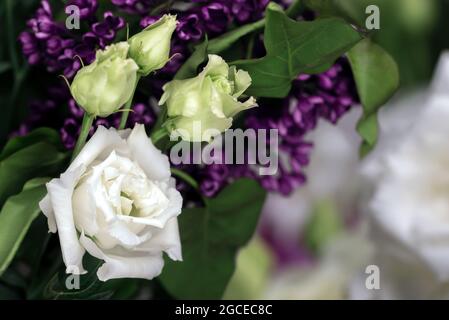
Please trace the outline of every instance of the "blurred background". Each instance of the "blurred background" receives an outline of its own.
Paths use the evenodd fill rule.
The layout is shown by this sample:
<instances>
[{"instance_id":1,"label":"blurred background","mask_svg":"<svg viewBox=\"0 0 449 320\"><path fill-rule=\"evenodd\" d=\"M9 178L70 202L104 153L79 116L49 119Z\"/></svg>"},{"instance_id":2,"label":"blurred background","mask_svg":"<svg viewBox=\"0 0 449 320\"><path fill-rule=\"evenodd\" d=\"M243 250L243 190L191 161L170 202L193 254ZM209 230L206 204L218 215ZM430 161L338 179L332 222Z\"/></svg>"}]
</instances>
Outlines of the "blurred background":
<instances>
[{"instance_id":1,"label":"blurred background","mask_svg":"<svg viewBox=\"0 0 449 320\"><path fill-rule=\"evenodd\" d=\"M360 140L355 128L362 108L354 108L334 126L321 119L316 129L306 138L315 144L307 171L308 182L289 196L269 194L263 210L258 232L248 246L241 250L238 257L237 269L225 294L226 299L382 299L449 298L449 178L446 179L449 161L449 121L447 97L449 90L449 58L444 59L444 50L449 48L449 0L306 0L307 5L321 14L338 14L349 20L361 25L366 18L365 7L374 4L380 8L380 29L373 38L394 57L400 69L401 87L397 94L379 113L380 131L379 143L375 150L363 159L359 157ZM34 15L40 4L39 0L3 0L0 6L0 91L0 142L1 146L36 111L31 101L48 96L48 83L55 81L55 75L43 71L42 67L30 67L18 40L21 32L27 28L27 20ZM56 108L54 113L63 113L65 108ZM121 29L116 38L126 36Z\"/></svg>"},{"instance_id":2,"label":"blurred background","mask_svg":"<svg viewBox=\"0 0 449 320\"><path fill-rule=\"evenodd\" d=\"M449 11L449 1L440 0L354 1L347 0L325 1L310 1L309 5L324 13L336 13L362 26L366 17L365 8L372 3L380 8L380 29L373 38L393 56L399 66L401 81L400 89L390 102L382 108L379 114L380 132L379 142L374 151L363 159L359 158L358 145L360 141L355 129L361 110L355 109L341 119L336 127L322 121L309 137L314 145L309 166L306 170L307 184L288 197L270 194L264 208L259 235L239 254L237 271L226 293L226 298L319 299L449 299L447 270L449 270L449 223L447 167L448 141L436 144L434 140L449 141L447 112L449 100L445 100L449 94L449 56L442 56L449 47L449 21L446 16ZM422 185L418 191L416 185Z\"/></svg>"}]
</instances>

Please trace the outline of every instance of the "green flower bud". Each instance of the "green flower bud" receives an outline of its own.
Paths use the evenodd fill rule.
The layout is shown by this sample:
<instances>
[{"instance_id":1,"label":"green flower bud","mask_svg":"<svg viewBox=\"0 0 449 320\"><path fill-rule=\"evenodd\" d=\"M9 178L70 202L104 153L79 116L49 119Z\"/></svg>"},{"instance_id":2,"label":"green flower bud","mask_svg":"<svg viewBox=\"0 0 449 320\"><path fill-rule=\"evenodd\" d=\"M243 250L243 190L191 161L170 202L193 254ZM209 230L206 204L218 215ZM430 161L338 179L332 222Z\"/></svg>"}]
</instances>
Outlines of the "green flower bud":
<instances>
[{"instance_id":1,"label":"green flower bud","mask_svg":"<svg viewBox=\"0 0 449 320\"><path fill-rule=\"evenodd\" d=\"M133 60L127 58L129 46L127 42L121 42L109 46L102 50L97 51L95 61L89 65L82 68L78 71L71 85L71 93L76 102L89 114L95 116L106 117L120 109L132 96L136 82L138 66Z\"/></svg>"},{"instance_id":2,"label":"green flower bud","mask_svg":"<svg viewBox=\"0 0 449 320\"><path fill-rule=\"evenodd\" d=\"M218 55L209 55L209 62L199 75L193 78L182 80L174 80L163 86L164 92L158 105L166 104L169 119L166 124L170 132L175 131L183 140L192 141L210 141L214 135L231 127L233 118L238 112L257 106L255 99L251 97L244 102L237 100L251 84L251 77L246 71L238 70L234 67L229 67L225 61ZM197 128L200 123L200 132Z\"/></svg>"},{"instance_id":3,"label":"green flower bud","mask_svg":"<svg viewBox=\"0 0 449 320\"><path fill-rule=\"evenodd\" d=\"M170 43L172 34L176 28L177 21L176 16L170 15L165 15L154 23L149 26L139 33L130 38L128 42L130 45L130 50L129 54L131 58L135 60L139 67L139 72L146 76L151 72L160 69L169 61Z\"/></svg>"}]
</instances>

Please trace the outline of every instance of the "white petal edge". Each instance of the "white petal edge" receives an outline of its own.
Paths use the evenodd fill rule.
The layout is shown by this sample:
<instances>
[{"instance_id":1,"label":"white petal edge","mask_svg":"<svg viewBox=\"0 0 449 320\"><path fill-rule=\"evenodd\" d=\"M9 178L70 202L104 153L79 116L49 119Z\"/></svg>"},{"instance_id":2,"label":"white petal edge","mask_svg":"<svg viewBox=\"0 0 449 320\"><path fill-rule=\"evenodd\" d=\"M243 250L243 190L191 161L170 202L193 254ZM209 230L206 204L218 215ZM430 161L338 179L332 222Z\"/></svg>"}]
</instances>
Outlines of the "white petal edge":
<instances>
[{"instance_id":1,"label":"white petal edge","mask_svg":"<svg viewBox=\"0 0 449 320\"><path fill-rule=\"evenodd\" d=\"M62 174L60 178L51 180L47 185L48 194L54 211L54 215L59 237L63 260L66 266L66 272L71 273L80 274L85 273L82 263L83 256L85 251L78 239L77 232L74 221L72 206L72 197L74 188L85 168L80 167L73 171L68 171Z\"/></svg>"},{"instance_id":2,"label":"white petal edge","mask_svg":"<svg viewBox=\"0 0 449 320\"><path fill-rule=\"evenodd\" d=\"M171 174L170 169L170 165L168 157L162 153L159 149L156 148L148 137L146 133L144 125L136 124L127 140L133 158L145 172L150 180L164 180L169 178Z\"/></svg>"},{"instance_id":3,"label":"white petal edge","mask_svg":"<svg viewBox=\"0 0 449 320\"><path fill-rule=\"evenodd\" d=\"M150 255L144 256L140 255L132 256L118 256L108 255L101 250L94 242L82 233L80 239L81 242L86 249L92 256L105 261L105 263L98 269L97 274L99 280L104 281L120 278L139 278L151 280L159 275L162 271L164 263L162 256L162 252L156 255Z\"/></svg>"}]
</instances>

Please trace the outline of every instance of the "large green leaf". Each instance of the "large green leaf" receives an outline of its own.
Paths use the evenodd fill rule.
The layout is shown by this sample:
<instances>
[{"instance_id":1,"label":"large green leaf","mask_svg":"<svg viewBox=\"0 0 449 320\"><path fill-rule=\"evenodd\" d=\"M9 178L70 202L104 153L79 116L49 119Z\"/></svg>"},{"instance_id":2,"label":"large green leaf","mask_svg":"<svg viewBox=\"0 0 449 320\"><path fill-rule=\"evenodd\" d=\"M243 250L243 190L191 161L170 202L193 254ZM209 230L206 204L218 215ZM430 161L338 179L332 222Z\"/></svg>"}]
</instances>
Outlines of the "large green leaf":
<instances>
[{"instance_id":1,"label":"large green leaf","mask_svg":"<svg viewBox=\"0 0 449 320\"><path fill-rule=\"evenodd\" d=\"M12 154L26 147L39 142L45 141L61 149L62 149L62 146L59 135L55 130L48 128L43 127L35 130L31 132L25 136L14 137L8 141L3 149L0 153L0 161L6 158Z\"/></svg>"},{"instance_id":2,"label":"large green leaf","mask_svg":"<svg viewBox=\"0 0 449 320\"><path fill-rule=\"evenodd\" d=\"M37 179L31 181L25 185L22 192L8 199L0 212L0 275L4 272L13 258L29 227L40 211L38 203L46 194L46 189L44 183L49 179Z\"/></svg>"},{"instance_id":3,"label":"large green leaf","mask_svg":"<svg viewBox=\"0 0 449 320\"><path fill-rule=\"evenodd\" d=\"M79 288L68 288L67 284L76 285L75 276L65 273L65 265L58 270L53 275L45 286L41 298L48 299L75 300L84 299L95 300L104 299L128 299L134 297L139 287L139 279L114 279L104 282L99 280L96 273L98 269L104 262L89 255L85 255L83 263L88 271L86 274L79 276Z\"/></svg>"},{"instance_id":4,"label":"large green leaf","mask_svg":"<svg viewBox=\"0 0 449 320\"><path fill-rule=\"evenodd\" d=\"M260 97L283 97L287 95L291 87L291 81L301 73L313 73L317 70L321 70L323 65L329 65L363 38L357 30L340 18L333 18L319 19L309 22L292 20L274 4L269 4L266 13L266 20L264 38L264 43L267 53L264 58L237 61L232 64L249 72L252 78L252 84L246 93Z\"/></svg>"},{"instance_id":5,"label":"large green leaf","mask_svg":"<svg viewBox=\"0 0 449 320\"><path fill-rule=\"evenodd\" d=\"M377 111L395 92L399 86L399 73L398 68L393 58L383 49L368 39L365 39L349 51L348 56L364 112L362 117L359 122L357 128L363 139L361 153L365 154L371 150L376 143L378 127L377 118Z\"/></svg>"},{"instance_id":6,"label":"large green leaf","mask_svg":"<svg viewBox=\"0 0 449 320\"><path fill-rule=\"evenodd\" d=\"M19 192L22 188L24 183L32 178L46 176L52 176L61 172L62 166L67 158L65 153L59 151L57 147L47 142L43 141L29 145L10 154L10 149L5 150L9 155L0 162L0 206L10 196Z\"/></svg>"},{"instance_id":7,"label":"large green leaf","mask_svg":"<svg viewBox=\"0 0 449 320\"><path fill-rule=\"evenodd\" d=\"M206 200L206 208L193 208L185 209L179 217L180 230L183 255L183 262L174 262L167 259L163 272L159 279L170 294L179 299L217 299L221 298L234 271L236 256L238 249L246 244L254 233L265 196L265 191L255 181L247 179L241 179L224 189L215 199Z\"/></svg>"}]
</instances>

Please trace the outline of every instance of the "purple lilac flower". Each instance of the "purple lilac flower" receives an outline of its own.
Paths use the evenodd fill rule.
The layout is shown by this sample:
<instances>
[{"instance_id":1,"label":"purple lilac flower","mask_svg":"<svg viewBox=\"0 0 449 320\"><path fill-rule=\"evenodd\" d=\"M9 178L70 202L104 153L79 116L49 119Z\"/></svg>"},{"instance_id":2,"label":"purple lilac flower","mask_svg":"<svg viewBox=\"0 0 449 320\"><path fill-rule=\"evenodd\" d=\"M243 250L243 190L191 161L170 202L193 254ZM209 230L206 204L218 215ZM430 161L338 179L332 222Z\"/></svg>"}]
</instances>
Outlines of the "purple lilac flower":
<instances>
[{"instance_id":1,"label":"purple lilac flower","mask_svg":"<svg viewBox=\"0 0 449 320\"><path fill-rule=\"evenodd\" d=\"M111 2L121 10L130 14L137 14L141 15L146 14L150 11L150 8L157 6L158 3L162 2L161 0L157 1L158 0L112 0Z\"/></svg>"},{"instance_id":2,"label":"purple lilac flower","mask_svg":"<svg viewBox=\"0 0 449 320\"><path fill-rule=\"evenodd\" d=\"M70 150L74 147L80 131L83 114L82 110L72 98L69 103L69 108L70 116L66 118L63 125L60 130L61 139L65 147ZM143 103L136 103L133 107L133 112L130 113L127 123L128 127L132 127L137 123L143 124L149 126L155 123L156 117L154 113L150 107ZM117 113L105 118L98 118L91 129L90 136L94 133L96 128L101 125L107 127L118 127L119 123L120 123L121 113Z\"/></svg>"},{"instance_id":3,"label":"purple lilac flower","mask_svg":"<svg viewBox=\"0 0 449 320\"><path fill-rule=\"evenodd\" d=\"M233 17L238 23L242 24L253 21L259 20L263 15L264 11L270 0L223 0L219 2L228 7Z\"/></svg>"},{"instance_id":4,"label":"purple lilac flower","mask_svg":"<svg viewBox=\"0 0 449 320\"><path fill-rule=\"evenodd\" d=\"M19 39L24 53L30 65L35 65L39 64L45 66L48 72L54 73L58 73L62 72L67 78L72 78L81 66L81 62L75 57L79 57L87 64L92 62L95 56L96 47L103 47L113 41L118 30L122 29L125 25L123 18L114 16L111 12L106 12L102 21L96 21L95 15L98 5L96 0L84 0L70 1L67 5L75 4L80 7L81 18L89 18L88 26L91 30L81 36L74 30L67 29L64 24L55 20L48 0L42 0L41 5L36 12L33 18L27 22L28 30L21 33Z\"/></svg>"},{"instance_id":5,"label":"purple lilac flower","mask_svg":"<svg viewBox=\"0 0 449 320\"><path fill-rule=\"evenodd\" d=\"M354 89L353 80L346 61L340 60L327 71L318 75L301 75L293 82L293 86L289 96L282 100L276 100L280 105L273 105L273 101L267 102L261 99L258 108L250 112L245 122L248 128L259 129L277 129L279 134L279 165L277 174L262 176L257 173L258 166L226 165L210 165L203 168L197 173L192 173L199 177L201 191L207 196L214 196L225 186L238 177L248 177L258 180L263 188L269 191L287 195L306 182L306 177L303 171L308 164L313 145L306 141L306 134L315 128L320 118L325 119L335 124L357 101L357 95Z\"/></svg>"},{"instance_id":6,"label":"purple lilac flower","mask_svg":"<svg viewBox=\"0 0 449 320\"><path fill-rule=\"evenodd\" d=\"M95 16L96 11L98 8L98 1L96 0L72 0L68 1L67 6L74 5L78 7L80 15L80 19L90 19Z\"/></svg>"}]
</instances>

